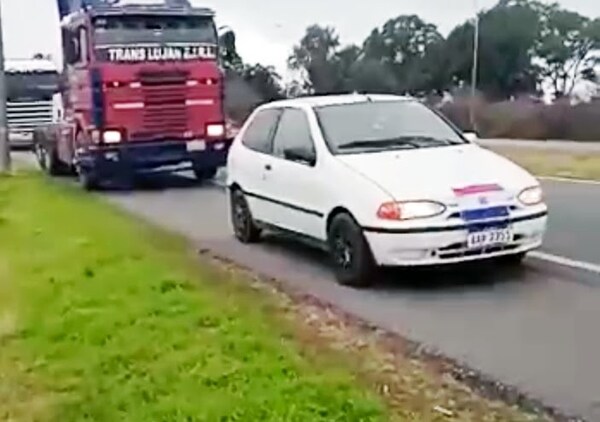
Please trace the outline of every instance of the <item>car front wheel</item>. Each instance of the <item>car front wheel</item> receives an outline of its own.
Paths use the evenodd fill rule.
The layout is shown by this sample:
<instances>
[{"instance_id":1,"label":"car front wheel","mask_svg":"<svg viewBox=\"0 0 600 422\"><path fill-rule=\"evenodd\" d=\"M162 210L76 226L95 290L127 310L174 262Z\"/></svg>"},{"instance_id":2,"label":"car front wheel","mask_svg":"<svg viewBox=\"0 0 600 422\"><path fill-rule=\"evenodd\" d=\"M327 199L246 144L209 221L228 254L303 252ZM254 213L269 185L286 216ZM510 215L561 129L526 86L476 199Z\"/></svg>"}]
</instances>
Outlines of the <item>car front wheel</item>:
<instances>
[{"instance_id":1,"label":"car front wheel","mask_svg":"<svg viewBox=\"0 0 600 422\"><path fill-rule=\"evenodd\" d=\"M334 217L330 225L328 232L328 246L335 270L337 280L340 284L353 287L368 287L373 284L377 276L377 269L369 246L360 227L350 215L343 213Z\"/></svg>"},{"instance_id":2,"label":"car front wheel","mask_svg":"<svg viewBox=\"0 0 600 422\"><path fill-rule=\"evenodd\" d=\"M237 189L232 191L230 204L231 208L231 219L235 235L238 240L243 243L254 243L260 240L261 230L257 226L253 218L245 196L241 190Z\"/></svg>"},{"instance_id":3,"label":"car front wheel","mask_svg":"<svg viewBox=\"0 0 600 422\"><path fill-rule=\"evenodd\" d=\"M523 252L521 253L520 253L504 256L499 259L500 263L509 266L520 266L523 262L525 259L527 254Z\"/></svg>"}]
</instances>

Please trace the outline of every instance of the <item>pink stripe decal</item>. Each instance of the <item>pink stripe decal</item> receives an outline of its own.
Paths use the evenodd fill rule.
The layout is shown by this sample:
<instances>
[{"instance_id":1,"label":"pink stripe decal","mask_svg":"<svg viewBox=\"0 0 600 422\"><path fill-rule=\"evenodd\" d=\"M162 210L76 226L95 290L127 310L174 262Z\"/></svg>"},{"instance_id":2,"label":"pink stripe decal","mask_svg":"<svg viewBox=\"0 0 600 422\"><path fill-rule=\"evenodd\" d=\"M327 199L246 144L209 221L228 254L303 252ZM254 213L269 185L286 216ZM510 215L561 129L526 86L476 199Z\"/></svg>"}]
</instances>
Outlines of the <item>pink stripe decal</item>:
<instances>
[{"instance_id":1,"label":"pink stripe decal","mask_svg":"<svg viewBox=\"0 0 600 422\"><path fill-rule=\"evenodd\" d=\"M461 188L454 188L452 189L455 195L458 196L474 195L479 194L491 192L497 192L503 190L501 186L497 184L484 184L482 185L474 185L468 186Z\"/></svg>"}]
</instances>

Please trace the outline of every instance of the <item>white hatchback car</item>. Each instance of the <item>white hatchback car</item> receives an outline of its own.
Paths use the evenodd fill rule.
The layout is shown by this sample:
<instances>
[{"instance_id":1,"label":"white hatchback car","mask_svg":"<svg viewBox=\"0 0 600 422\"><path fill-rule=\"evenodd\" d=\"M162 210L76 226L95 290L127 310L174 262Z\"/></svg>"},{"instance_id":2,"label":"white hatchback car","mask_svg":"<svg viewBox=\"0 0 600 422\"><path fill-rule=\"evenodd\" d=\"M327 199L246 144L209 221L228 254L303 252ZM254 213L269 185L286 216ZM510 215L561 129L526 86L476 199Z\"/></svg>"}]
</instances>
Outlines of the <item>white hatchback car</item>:
<instances>
[{"instance_id":1,"label":"white hatchback car","mask_svg":"<svg viewBox=\"0 0 600 422\"><path fill-rule=\"evenodd\" d=\"M376 268L384 266L417 266L453 263L499 257L518 264L529 250L541 247L547 223L547 209L539 183L532 175L510 161L474 144L443 117L415 99L386 95L352 95L311 97L274 102L257 108L243 126L229 153L227 182L233 229L237 238L244 243L256 242L264 229L283 231L316 241L325 246L333 259L337 278L343 285L366 286L375 280Z\"/></svg>"}]
</instances>

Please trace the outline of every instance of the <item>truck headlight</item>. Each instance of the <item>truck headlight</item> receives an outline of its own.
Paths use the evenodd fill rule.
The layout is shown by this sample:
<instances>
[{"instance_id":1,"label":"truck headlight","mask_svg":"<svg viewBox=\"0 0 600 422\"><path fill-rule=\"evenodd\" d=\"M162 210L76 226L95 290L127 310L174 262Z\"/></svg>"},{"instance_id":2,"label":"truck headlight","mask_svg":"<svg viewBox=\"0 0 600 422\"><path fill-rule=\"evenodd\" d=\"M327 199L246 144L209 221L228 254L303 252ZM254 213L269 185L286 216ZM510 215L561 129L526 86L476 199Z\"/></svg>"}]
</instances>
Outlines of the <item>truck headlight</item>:
<instances>
[{"instance_id":1,"label":"truck headlight","mask_svg":"<svg viewBox=\"0 0 600 422\"><path fill-rule=\"evenodd\" d=\"M208 124L206 127L206 133L208 137L219 137L224 136L225 132L225 126L222 124Z\"/></svg>"},{"instance_id":2,"label":"truck headlight","mask_svg":"<svg viewBox=\"0 0 600 422\"><path fill-rule=\"evenodd\" d=\"M104 143L109 144L120 143L122 140L122 135L120 131L114 130L108 130L104 132L103 133L103 138L102 138Z\"/></svg>"}]
</instances>

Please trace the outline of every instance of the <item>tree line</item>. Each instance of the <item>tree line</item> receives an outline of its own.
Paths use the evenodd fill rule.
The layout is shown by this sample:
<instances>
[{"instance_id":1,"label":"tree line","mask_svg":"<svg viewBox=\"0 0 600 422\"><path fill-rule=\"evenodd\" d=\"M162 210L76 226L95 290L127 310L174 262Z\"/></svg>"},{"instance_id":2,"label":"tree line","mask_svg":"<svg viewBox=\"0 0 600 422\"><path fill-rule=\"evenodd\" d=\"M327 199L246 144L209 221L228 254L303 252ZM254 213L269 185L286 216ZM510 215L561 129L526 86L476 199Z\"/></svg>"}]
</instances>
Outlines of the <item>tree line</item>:
<instances>
[{"instance_id":1,"label":"tree line","mask_svg":"<svg viewBox=\"0 0 600 422\"><path fill-rule=\"evenodd\" d=\"M475 19L468 20L455 27L445 38L436 26L416 15L401 15L390 19L381 26L373 29L361 45L343 45L335 28L316 24L307 28L305 34L294 47L288 61L289 67L302 75L301 80L287 87L281 86L281 78L271 66L245 64L235 48L235 33L229 32L222 37L223 62L230 77L244 83L264 102L290 95L365 92L407 94L421 97L471 86L475 32ZM578 82L583 80L598 81L600 62L600 18L592 19L554 4L548 4L535 0L500 0L495 6L479 13L479 54L477 78L477 90L490 101L500 101L522 95L540 95L543 86L548 86L556 98L569 96Z\"/></svg>"}]
</instances>

